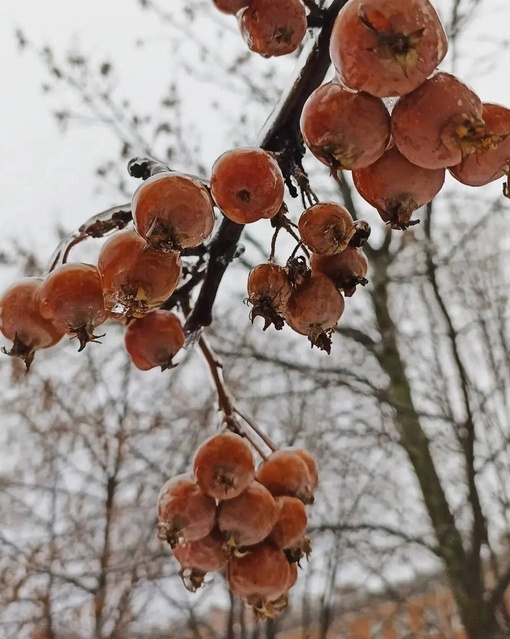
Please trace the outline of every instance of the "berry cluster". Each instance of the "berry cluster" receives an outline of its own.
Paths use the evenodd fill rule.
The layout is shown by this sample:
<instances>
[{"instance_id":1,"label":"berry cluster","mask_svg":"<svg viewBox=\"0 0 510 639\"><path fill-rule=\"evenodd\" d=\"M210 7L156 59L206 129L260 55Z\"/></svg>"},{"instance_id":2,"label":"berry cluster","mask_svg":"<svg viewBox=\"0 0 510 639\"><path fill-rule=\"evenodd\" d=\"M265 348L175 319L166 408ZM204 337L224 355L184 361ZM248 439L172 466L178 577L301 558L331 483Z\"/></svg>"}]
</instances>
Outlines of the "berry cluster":
<instances>
[{"instance_id":1,"label":"berry cluster","mask_svg":"<svg viewBox=\"0 0 510 639\"><path fill-rule=\"evenodd\" d=\"M193 463L193 472L172 477L160 490L157 507L159 537L170 544L181 567L180 573L186 587L193 592L202 585L207 572L225 572L230 591L250 606L258 618L272 618L287 605L287 593L296 582L298 561L310 552L309 540L305 536L307 517L305 505L313 502L313 494L319 481L316 461L307 451L299 449L284 449L271 453L256 469L251 449L242 436L226 431L203 442L196 451Z\"/></svg>"},{"instance_id":2,"label":"berry cluster","mask_svg":"<svg viewBox=\"0 0 510 639\"><path fill-rule=\"evenodd\" d=\"M213 0L214 4L221 12L232 15L237 15L238 23L242 36L250 50L265 57L280 56L292 53L299 47L306 33L308 24L305 6L301 0Z\"/></svg>"},{"instance_id":3,"label":"berry cluster","mask_svg":"<svg viewBox=\"0 0 510 639\"><path fill-rule=\"evenodd\" d=\"M212 232L215 220L212 200L207 189L198 181L188 176L168 172L148 178L134 194L132 211L135 229L120 230L107 240L100 251L97 266L81 263L61 264L44 278L26 278L11 286L0 298L0 331L14 343L9 354L21 357L29 368L36 350L55 345L65 333L79 338L81 351L89 341L98 341L93 330L110 318L126 322L125 344L130 357L138 368L145 370L158 366L164 369L172 366L172 359L184 344L184 333L179 318L171 312L159 308L174 292L181 278L181 251L198 247Z\"/></svg>"},{"instance_id":4,"label":"berry cluster","mask_svg":"<svg viewBox=\"0 0 510 639\"><path fill-rule=\"evenodd\" d=\"M318 88L309 98L302 112L301 131L306 144L315 157L330 167L336 177L341 170L351 170L355 186L362 197L377 209L383 220L395 229L404 229L418 222L410 220L412 213L432 200L443 186L446 167L458 181L471 186L481 186L510 174L510 110L498 105L482 103L478 96L457 78L449 73L437 72L430 77L447 52L447 37L437 14L428 0L349 0L339 13L335 22L330 43L330 55L336 70L335 80ZM390 114L384 99L399 97ZM508 183L503 192L508 196Z\"/></svg>"}]
</instances>

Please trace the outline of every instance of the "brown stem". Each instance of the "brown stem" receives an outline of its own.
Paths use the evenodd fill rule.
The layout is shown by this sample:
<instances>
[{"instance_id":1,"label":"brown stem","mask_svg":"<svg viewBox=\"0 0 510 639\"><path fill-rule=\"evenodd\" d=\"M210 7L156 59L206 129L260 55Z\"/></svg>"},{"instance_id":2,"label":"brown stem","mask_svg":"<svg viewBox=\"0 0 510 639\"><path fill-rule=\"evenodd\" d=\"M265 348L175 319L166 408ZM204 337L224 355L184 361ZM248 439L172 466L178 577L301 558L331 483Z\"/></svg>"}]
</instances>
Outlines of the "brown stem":
<instances>
[{"instance_id":1,"label":"brown stem","mask_svg":"<svg viewBox=\"0 0 510 639\"><path fill-rule=\"evenodd\" d=\"M284 94L261 132L258 142L261 148L276 153L280 153L294 146L293 153L302 156L304 152L304 147L299 129L299 121L304 104L310 95L322 82L330 66L329 47L330 38L335 19L347 0L333 0L329 8L325 10L323 26L310 47L304 49L295 78L288 91ZM211 243L208 269L194 308L185 325L188 332L193 333L212 323L212 311L220 285L226 270L231 262L244 227L225 218Z\"/></svg>"},{"instance_id":2,"label":"brown stem","mask_svg":"<svg viewBox=\"0 0 510 639\"><path fill-rule=\"evenodd\" d=\"M238 416L242 418L249 426L271 450L273 452L278 449L274 443L258 426L251 418L241 411L235 406L234 410Z\"/></svg>"},{"instance_id":3,"label":"brown stem","mask_svg":"<svg viewBox=\"0 0 510 639\"><path fill-rule=\"evenodd\" d=\"M213 350L204 336L202 335L197 342L208 365L218 398L219 409L223 412L227 427L246 439L256 451L262 459L266 459L267 456L254 439L252 435L238 422L236 415L242 416L235 406L235 401L224 381L222 371L223 365L220 359ZM265 437L258 427L254 427L253 423L247 420L243 417L249 427L266 443Z\"/></svg>"}]
</instances>

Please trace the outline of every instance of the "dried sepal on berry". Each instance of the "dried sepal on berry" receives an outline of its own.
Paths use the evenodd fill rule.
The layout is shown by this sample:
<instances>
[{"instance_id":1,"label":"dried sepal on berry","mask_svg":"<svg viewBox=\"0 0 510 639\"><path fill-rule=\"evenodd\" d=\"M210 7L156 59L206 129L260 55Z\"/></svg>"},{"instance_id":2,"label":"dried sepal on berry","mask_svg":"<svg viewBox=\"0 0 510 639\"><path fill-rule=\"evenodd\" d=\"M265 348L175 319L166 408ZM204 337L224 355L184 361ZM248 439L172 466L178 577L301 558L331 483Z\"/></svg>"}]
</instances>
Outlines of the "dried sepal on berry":
<instances>
[{"instance_id":1,"label":"dried sepal on berry","mask_svg":"<svg viewBox=\"0 0 510 639\"><path fill-rule=\"evenodd\" d=\"M252 323L256 317L262 317L265 321L263 331L273 324L277 330L281 330L284 325L283 315L286 309L292 290L287 269L274 263L264 263L253 268L248 277L248 301L253 307L250 316Z\"/></svg>"},{"instance_id":2,"label":"dried sepal on berry","mask_svg":"<svg viewBox=\"0 0 510 639\"><path fill-rule=\"evenodd\" d=\"M301 567L300 561L304 558L308 561L310 556L312 552L311 539L305 536L294 546L290 548L285 550L285 555L290 564L294 563Z\"/></svg>"}]
</instances>

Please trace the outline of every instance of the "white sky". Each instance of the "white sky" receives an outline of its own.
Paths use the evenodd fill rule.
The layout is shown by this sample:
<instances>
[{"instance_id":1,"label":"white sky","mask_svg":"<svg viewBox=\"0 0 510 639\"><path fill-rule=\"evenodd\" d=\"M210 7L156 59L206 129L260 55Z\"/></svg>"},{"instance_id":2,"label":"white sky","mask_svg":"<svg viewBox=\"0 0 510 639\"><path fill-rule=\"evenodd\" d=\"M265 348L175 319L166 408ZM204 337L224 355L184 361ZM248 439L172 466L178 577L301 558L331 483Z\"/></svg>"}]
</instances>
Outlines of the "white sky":
<instances>
[{"instance_id":1,"label":"white sky","mask_svg":"<svg viewBox=\"0 0 510 639\"><path fill-rule=\"evenodd\" d=\"M2 61L0 115L0 251L13 235L19 237L41 254L49 257L54 247L54 225L57 220L70 230L78 226L93 213L116 203L106 195L98 193L94 170L101 161L116 154L117 145L111 134L102 126L82 126L75 124L65 136L61 134L50 111L51 102L42 94L40 87L46 76L41 64L31 52L19 56L13 32L16 26L21 26L30 39L40 44L48 42L60 52L75 44L85 51L117 60L122 57L125 67L136 75L140 52L132 50L138 36L154 35L156 39L162 35L160 26L152 15L139 11L137 0L88 0L84 2L64 0L0 0L0 57ZM457 70L463 79L471 84L484 100L510 104L510 85L508 81L509 51L492 46L504 36L510 22L510 3L506 0L485 0L483 13L474 20ZM158 95L160 74L145 77L147 84L142 89ZM486 54L492 55L491 66L498 65L489 72L483 59ZM439 9L446 5L446 0L438 0ZM186 0L169 0L168 5Z\"/></svg>"}]
</instances>

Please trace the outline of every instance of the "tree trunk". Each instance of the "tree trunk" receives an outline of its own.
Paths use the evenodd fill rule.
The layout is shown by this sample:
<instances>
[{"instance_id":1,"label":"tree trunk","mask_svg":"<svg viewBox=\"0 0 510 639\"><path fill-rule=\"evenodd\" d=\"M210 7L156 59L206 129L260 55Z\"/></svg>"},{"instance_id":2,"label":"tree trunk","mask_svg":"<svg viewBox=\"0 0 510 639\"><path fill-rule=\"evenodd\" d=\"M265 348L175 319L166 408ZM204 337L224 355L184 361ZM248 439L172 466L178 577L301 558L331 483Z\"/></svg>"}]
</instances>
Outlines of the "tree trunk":
<instances>
[{"instance_id":1,"label":"tree trunk","mask_svg":"<svg viewBox=\"0 0 510 639\"><path fill-rule=\"evenodd\" d=\"M407 454L419 484L425 505L437 539L441 556L468 639L498 639L503 636L496 618L485 603L481 590L470 572L468 558L433 460L428 439L422 427L413 402L411 389L402 358L399 351L396 327L391 316L387 285L388 281L387 272L390 257L384 248L375 256L372 301L381 339L380 347L377 353L379 363L389 377L388 398L395 412L396 422L400 436L400 442Z\"/></svg>"}]
</instances>

